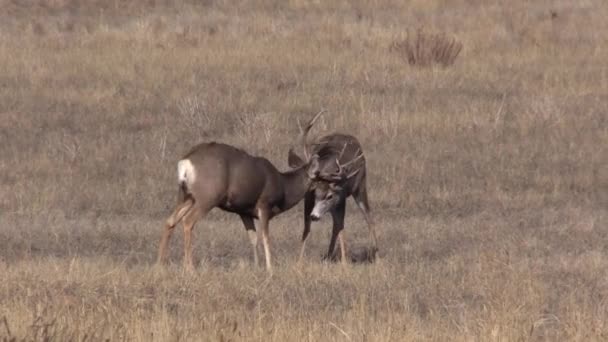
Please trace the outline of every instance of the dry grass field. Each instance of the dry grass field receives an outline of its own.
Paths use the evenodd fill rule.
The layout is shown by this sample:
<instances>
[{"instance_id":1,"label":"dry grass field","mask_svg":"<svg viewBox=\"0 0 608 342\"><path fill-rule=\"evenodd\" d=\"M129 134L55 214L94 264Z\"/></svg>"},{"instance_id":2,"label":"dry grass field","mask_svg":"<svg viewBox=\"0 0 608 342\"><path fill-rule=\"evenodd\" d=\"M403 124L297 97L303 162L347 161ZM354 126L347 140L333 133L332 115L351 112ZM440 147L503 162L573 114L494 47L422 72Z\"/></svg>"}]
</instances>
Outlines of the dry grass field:
<instances>
[{"instance_id":1,"label":"dry grass field","mask_svg":"<svg viewBox=\"0 0 608 342\"><path fill-rule=\"evenodd\" d=\"M126 340L144 341L608 341L608 5L598 0L483 1L479 0L343 1L171 1L0 0L0 341ZM328 111L312 131L313 137L339 130L356 135L363 144L368 162L370 197L379 237L380 257L377 263L342 265L320 261L329 241L330 218L314 223L305 264L296 264L303 221L301 204L270 222L275 271L271 278L262 267L253 267L249 241L238 217L216 210L195 228L195 274L183 273L181 230L174 234L168 267L154 265L162 227L176 200L175 162L192 146L200 141L219 140L269 158L280 169L287 170L287 152L298 132L297 119L306 120L323 107ZM393 48L418 28L456 38L464 46L452 65L410 65L403 50ZM367 232L361 215L351 202L347 210L346 240L353 248L367 244Z\"/></svg>"}]
</instances>

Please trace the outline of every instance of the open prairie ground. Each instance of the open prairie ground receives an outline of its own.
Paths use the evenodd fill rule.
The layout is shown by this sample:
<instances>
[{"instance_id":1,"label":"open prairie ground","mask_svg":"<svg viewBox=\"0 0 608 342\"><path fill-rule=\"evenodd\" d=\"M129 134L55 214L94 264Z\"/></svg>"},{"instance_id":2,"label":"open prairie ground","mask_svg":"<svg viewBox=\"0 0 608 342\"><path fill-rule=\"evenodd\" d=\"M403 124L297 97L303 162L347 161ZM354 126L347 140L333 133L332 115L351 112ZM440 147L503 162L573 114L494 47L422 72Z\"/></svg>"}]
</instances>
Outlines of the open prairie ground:
<instances>
[{"instance_id":1,"label":"open prairie ground","mask_svg":"<svg viewBox=\"0 0 608 342\"><path fill-rule=\"evenodd\" d=\"M0 340L261 341L608 341L608 5L600 1L308 1L170 1L0 0ZM287 152L298 132L297 119L306 120L323 107L327 112L313 130L313 137L339 130L356 135L362 141L368 163L370 196L380 242L379 260L373 264L342 265L320 262L330 237L330 218L314 223L305 264L296 264L303 221L301 204L270 222L275 271L271 278L262 267L253 267L249 241L238 217L216 210L195 229L195 274L181 272L182 238L179 229L173 236L169 266L154 266L162 225L176 201L176 162L195 143L216 139L267 157L280 169L287 170ZM446 67L410 65L399 43L421 26L428 32L444 32L464 45L454 64ZM355 249L368 243L363 217L351 202L347 210L346 243Z\"/></svg>"}]
</instances>

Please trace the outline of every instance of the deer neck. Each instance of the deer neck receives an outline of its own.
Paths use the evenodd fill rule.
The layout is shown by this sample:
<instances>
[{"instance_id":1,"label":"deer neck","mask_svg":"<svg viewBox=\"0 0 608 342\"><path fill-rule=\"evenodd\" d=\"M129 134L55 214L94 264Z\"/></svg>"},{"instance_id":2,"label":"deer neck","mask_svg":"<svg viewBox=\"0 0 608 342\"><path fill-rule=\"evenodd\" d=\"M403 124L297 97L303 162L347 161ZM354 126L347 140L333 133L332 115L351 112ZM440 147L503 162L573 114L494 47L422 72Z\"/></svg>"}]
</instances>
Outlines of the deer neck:
<instances>
[{"instance_id":1,"label":"deer neck","mask_svg":"<svg viewBox=\"0 0 608 342\"><path fill-rule=\"evenodd\" d=\"M283 210L287 210L291 208L301 201L310 187L311 181L308 175L306 167L302 167L295 170L282 173L282 175L284 182L284 206Z\"/></svg>"}]
</instances>

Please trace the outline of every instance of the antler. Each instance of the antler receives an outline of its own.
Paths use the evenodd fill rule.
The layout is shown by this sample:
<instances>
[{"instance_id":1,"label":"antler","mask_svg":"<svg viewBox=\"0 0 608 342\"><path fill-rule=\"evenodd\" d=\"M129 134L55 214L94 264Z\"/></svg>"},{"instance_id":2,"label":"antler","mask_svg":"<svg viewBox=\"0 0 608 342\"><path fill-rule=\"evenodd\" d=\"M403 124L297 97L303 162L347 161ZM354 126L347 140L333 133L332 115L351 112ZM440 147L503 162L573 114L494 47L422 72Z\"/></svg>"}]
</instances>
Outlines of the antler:
<instances>
[{"instance_id":1,"label":"antler","mask_svg":"<svg viewBox=\"0 0 608 342\"><path fill-rule=\"evenodd\" d=\"M311 158L309 150L310 146L307 142L307 135L310 130L316 121L325 111L325 109L322 109L310 120L306 126L302 129L299 119L298 120L298 125L300 130L300 134L298 140L299 144L302 146L305 158L308 162Z\"/></svg>"},{"instance_id":2,"label":"antler","mask_svg":"<svg viewBox=\"0 0 608 342\"><path fill-rule=\"evenodd\" d=\"M331 173L325 173L319 174L319 178L329 181L341 181L347 179L349 179L354 176L360 171L361 167L359 167L354 170L349 170L348 167L364 157L360 147L355 154L357 156L343 164L340 164L340 160L345 152L347 145L347 143L345 143L343 148L340 153L336 158L335 161L338 168L337 172Z\"/></svg>"}]
</instances>

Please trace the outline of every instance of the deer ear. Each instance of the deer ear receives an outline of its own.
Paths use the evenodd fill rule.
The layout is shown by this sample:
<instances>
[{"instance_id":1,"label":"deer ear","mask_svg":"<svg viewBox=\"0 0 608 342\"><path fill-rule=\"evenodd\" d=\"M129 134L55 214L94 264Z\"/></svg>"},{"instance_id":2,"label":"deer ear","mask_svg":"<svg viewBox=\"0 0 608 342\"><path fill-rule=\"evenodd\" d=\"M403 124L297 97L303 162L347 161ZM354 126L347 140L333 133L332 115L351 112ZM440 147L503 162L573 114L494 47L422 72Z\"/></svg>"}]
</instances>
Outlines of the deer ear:
<instances>
[{"instance_id":1,"label":"deer ear","mask_svg":"<svg viewBox=\"0 0 608 342\"><path fill-rule=\"evenodd\" d=\"M294 168L294 169L299 167L305 164L305 162L291 149L289 150L288 159L288 163L289 167Z\"/></svg>"},{"instance_id":2,"label":"deer ear","mask_svg":"<svg viewBox=\"0 0 608 342\"><path fill-rule=\"evenodd\" d=\"M320 167L319 158L316 154L311 157L310 164L308 170L308 174L310 179L316 179L318 176L320 172Z\"/></svg>"}]
</instances>

